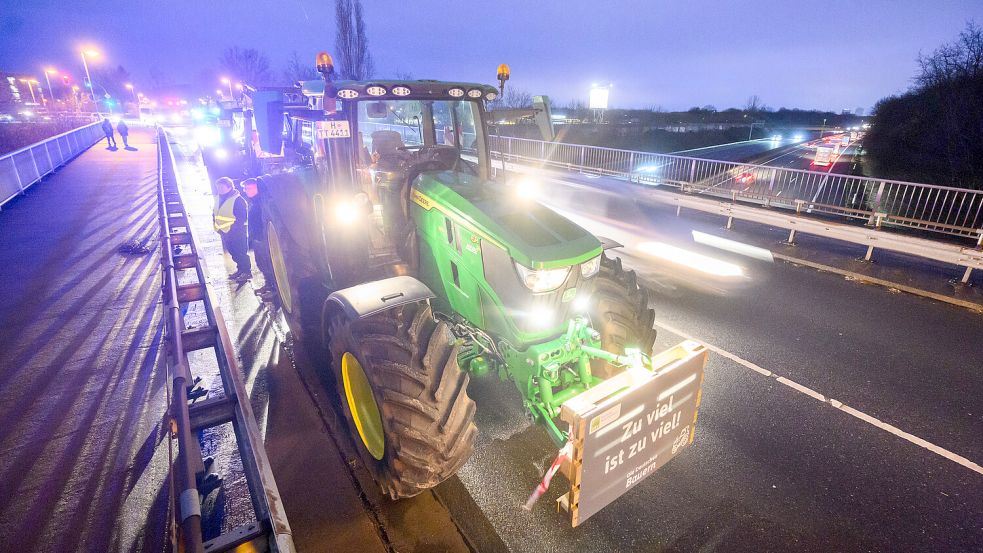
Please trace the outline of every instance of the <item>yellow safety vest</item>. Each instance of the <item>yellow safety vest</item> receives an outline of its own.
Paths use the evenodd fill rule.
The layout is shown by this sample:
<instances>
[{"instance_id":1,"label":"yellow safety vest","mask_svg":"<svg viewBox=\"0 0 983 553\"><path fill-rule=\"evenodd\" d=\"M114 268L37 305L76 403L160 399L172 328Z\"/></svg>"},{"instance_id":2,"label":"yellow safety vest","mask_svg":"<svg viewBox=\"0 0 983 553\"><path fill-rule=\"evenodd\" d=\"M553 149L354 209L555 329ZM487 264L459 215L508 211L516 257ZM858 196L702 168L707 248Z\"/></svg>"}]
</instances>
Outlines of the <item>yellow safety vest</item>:
<instances>
[{"instance_id":1,"label":"yellow safety vest","mask_svg":"<svg viewBox=\"0 0 983 553\"><path fill-rule=\"evenodd\" d=\"M235 203L241 196L236 192L223 201L218 200L213 211L214 219L214 227L216 231L224 233L228 232L236 221L234 210Z\"/></svg>"}]
</instances>

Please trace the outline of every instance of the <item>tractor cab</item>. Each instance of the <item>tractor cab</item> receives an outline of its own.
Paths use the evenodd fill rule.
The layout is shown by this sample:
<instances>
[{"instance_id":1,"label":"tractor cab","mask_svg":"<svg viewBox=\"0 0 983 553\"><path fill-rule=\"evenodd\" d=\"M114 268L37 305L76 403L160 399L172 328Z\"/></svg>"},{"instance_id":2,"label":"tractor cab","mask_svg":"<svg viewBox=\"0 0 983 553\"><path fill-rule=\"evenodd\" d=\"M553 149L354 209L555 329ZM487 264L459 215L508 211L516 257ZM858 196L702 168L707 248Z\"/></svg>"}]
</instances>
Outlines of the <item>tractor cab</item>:
<instances>
[{"instance_id":1,"label":"tractor cab","mask_svg":"<svg viewBox=\"0 0 983 553\"><path fill-rule=\"evenodd\" d=\"M250 94L247 110L252 113L255 138L248 144L259 173L277 174L282 167L291 167L292 177L305 179L305 187L331 220L329 233L351 235L358 220L368 218L373 223L364 228L367 234L347 241L368 247L369 266L382 267L398 258L408 266L394 269L398 272L415 271L418 261L410 215L411 185L422 173L448 171L486 180L491 176L487 140L483 124L483 102L496 98L496 89L486 85L424 81L318 81L302 81L298 89L258 90ZM341 277L336 284L345 285L355 280ZM351 267L357 274L366 267ZM366 277L359 273L356 280Z\"/></svg>"}]
</instances>

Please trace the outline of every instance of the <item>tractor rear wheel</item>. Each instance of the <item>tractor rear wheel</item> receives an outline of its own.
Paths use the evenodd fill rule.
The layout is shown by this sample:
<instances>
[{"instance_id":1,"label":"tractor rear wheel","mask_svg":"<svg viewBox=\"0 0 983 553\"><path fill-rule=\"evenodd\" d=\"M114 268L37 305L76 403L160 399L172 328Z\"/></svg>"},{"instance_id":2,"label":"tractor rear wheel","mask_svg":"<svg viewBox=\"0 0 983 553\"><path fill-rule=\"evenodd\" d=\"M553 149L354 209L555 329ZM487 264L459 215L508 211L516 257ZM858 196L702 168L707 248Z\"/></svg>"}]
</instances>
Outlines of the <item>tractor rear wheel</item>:
<instances>
[{"instance_id":1,"label":"tractor rear wheel","mask_svg":"<svg viewBox=\"0 0 983 553\"><path fill-rule=\"evenodd\" d=\"M326 344L321 341L321 307L326 296L326 292L315 277L304 276L304 269L299 262L299 256L295 256L293 243L281 235L280 228L271 219L267 224L267 239L279 303L292 334L304 343L309 353L314 356L322 354Z\"/></svg>"},{"instance_id":2,"label":"tractor rear wheel","mask_svg":"<svg viewBox=\"0 0 983 553\"><path fill-rule=\"evenodd\" d=\"M624 269L620 258L612 258L602 255L599 273L595 278L591 321L601 337L601 347L607 351L623 355L625 348L637 348L647 355L651 355L656 335L654 324L654 311L648 307L648 296L646 291L638 286L636 276L634 271ZM599 359L594 359L591 363L592 372L594 376L607 379L622 371L621 368Z\"/></svg>"},{"instance_id":3,"label":"tractor rear wheel","mask_svg":"<svg viewBox=\"0 0 983 553\"><path fill-rule=\"evenodd\" d=\"M427 303L417 303L394 308L361 320L351 320L338 312L328 322L329 347L336 386L343 412L361 459L383 491L393 499L414 496L454 475L472 453L476 430L473 420L475 405L466 393L469 377L458 365L459 344L446 323L436 321Z\"/></svg>"}]
</instances>

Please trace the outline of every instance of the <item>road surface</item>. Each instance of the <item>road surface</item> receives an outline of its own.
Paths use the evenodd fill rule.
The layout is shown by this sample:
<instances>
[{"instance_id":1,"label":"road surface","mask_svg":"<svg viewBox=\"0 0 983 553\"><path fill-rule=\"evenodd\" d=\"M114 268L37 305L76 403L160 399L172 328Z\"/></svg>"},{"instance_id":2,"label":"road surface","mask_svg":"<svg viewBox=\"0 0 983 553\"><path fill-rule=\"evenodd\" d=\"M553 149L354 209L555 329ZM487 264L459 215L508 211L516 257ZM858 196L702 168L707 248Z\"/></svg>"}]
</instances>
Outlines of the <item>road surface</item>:
<instances>
[{"instance_id":1,"label":"road surface","mask_svg":"<svg viewBox=\"0 0 983 553\"><path fill-rule=\"evenodd\" d=\"M473 380L470 391L478 404L479 446L458 477L478 508L454 504L464 494L452 487L445 499L458 519L482 514L512 551L680 551L703 550L776 551L978 551L983 543L983 400L983 376L977 368L983 355L983 328L979 313L788 264L752 260L693 245L691 230L731 237L716 223L676 216L673 209L634 205L616 190L609 194L548 185L541 196L597 232L630 244L625 258L654 292L651 300L660 333L656 349L693 337L712 345L695 446L576 530L569 529L550 504L563 490L559 483L530 515L518 508L556 452L543 431L525 421L509 383ZM661 263L634 247L647 241L663 241L742 266L748 278L738 282L680 282Z\"/></svg>"},{"instance_id":2,"label":"road surface","mask_svg":"<svg viewBox=\"0 0 983 553\"><path fill-rule=\"evenodd\" d=\"M671 155L735 162L749 162L760 157L769 155L769 153L786 149L791 144L786 140L777 141L768 139L756 139L681 151L672 152Z\"/></svg>"},{"instance_id":3,"label":"road surface","mask_svg":"<svg viewBox=\"0 0 983 553\"><path fill-rule=\"evenodd\" d=\"M163 330L160 302L160 263L157 251L157 154L152 131L133 129L130 136L131 149L107 150L101 141L0 212L0 399L0 551L160 551L165 543L167 444L162 424L166 407L166 375L160 343ZM145 241L152 252L135 255L120 254L117 247L129 240Z\"/></svg>"}]
</instances>

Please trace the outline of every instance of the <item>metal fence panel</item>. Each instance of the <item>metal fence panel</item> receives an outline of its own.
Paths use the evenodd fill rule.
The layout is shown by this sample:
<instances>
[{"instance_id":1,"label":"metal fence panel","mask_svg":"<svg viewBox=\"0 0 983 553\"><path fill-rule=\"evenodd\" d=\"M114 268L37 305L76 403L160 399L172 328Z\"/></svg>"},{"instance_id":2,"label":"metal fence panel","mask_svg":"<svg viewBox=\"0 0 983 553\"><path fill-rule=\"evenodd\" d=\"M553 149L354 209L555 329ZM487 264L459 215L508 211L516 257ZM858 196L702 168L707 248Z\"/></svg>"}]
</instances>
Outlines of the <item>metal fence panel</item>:
<instances>
[{"instance_id":1,"label":"metal fence panel","mask_svg":"<svg viewBox=\"0 0 983 553\"><path fill-rule=\"evenodd\" d=\"M100 137L99 122L93 123L0 156L0 206L5 204L18 194L22 194L29 187L95 143Z\"/></svg>"},{"instance_id":2,"label":"metal fence panel","mask_svg":"<svg viewBox=\"0 0 983 553\"><path fill-rule=\"evenodd\" d=\"M873 224L902 226L958 236L977 238L983 233L983 191L872 178L678 156L499 136L493 136L490 142L495 156L506 161L530 162L537 165L618 177L644 185L671 186L691 193L856 219L867 220Z\"/></svg>"}]
</instances>

